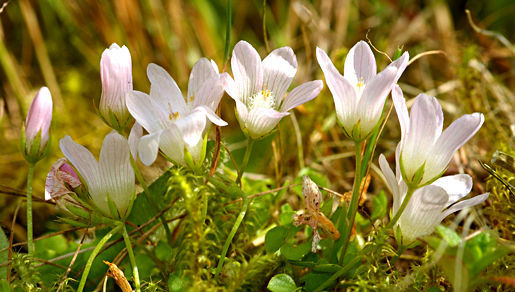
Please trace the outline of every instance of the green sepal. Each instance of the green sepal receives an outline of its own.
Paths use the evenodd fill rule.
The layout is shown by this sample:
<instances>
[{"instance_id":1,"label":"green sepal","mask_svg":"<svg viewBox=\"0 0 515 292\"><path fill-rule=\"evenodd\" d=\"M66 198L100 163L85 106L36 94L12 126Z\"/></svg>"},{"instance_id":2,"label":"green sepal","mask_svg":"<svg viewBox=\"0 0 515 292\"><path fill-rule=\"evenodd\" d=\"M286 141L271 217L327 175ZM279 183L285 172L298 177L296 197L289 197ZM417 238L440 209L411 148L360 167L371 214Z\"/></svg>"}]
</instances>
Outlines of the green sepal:
<instances>
[{"instance_id":1,"label":"green sepal","mask_svg":"<svg viewBox=\"0 0 515 292\"><path fill-rule=\"evenodd\" d=\"M393 61L394 61L401 57L403 52L403 46L399 47L398 47L395 52L393 59Z\"/></svg>"},{"instance_id":2,"label":"green sepal","mask_svg":"<svg viewBox=\"0 0 515 292\"><path fill-rule=\"evenodd\" d=\"M119 218L121 217L119 213L114 202L110 197L109 194L107 196L108 204L110 212L111 212L112 218Z\"/></svg>"},{"instance_id":3,"label":"green sepal","mask_svg":"<svg viewBox=\"0 0 515 292\"><path fill-rule=\"evenodd\" d=\"M63 217L61 217L57 220L60 221L61 221L65 223L73 226L76 227L86 228L90 226L82 222L78 221Z\"/></svg>"},{"instance_id":4,"label":"green sepal","mask_svg":"<svg viewBox=\"0 0 515 292\"><path fill-rule=\"evenodd\" d=\"M403 245L402 238L402 234L401 229L399 225L395 226L394 227L394 235L398 246L402 246Z\"/></svg>"},{"instance_id":5,"label":"green sepal","mask_svg":"<svg viewBox=\"0 0 515 292\"><path fill-rule=\"evenodd\" d=\"M409 185L413 185L418 186L422 180L422 179L424 175L424 171L426 163L424 162L417 170L413 176L411 181L410 181Z\"/></svg>"},{"instance_id":6,"label":"green sepal","mask_svg":"<svg viewBox=\"0 0 515 292\"><path fill-rule=\"evenodd\" d=\"M352 139L356 142L360 142L364 139L361 136L361 132L360 121L359 121L353 126L352 133Z\"/></svg>"},{"instance_id":7,"label":"green sepal","mask_svg":"<svg viewBox=\"0 0 515 292\"><path fill-rule=\"evenodd\" d=\"M41 160L41 159L45 157L48 152L48 150L51 139L50 132L46 145L43 146L43 149L41 149L41 140L42 130L38 131L31 144L27 145L26 135L25 130L25 125L22 129L21 141L21 145L22 153L24 157L29 163L34 164Z\"/></svg>"}]
</instances>

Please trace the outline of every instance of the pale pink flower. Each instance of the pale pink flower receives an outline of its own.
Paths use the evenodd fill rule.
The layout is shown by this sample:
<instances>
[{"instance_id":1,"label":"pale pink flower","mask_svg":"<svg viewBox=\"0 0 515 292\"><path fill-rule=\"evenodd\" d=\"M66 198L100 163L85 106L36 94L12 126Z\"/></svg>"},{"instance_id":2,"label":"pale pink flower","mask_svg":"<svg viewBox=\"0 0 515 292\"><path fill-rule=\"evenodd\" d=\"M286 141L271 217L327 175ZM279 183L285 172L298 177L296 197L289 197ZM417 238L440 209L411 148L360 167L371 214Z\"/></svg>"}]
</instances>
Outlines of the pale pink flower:
<instances>
[{"instance_id":1,"label":"pale pink flower","mask_svg":"<svg viewBox=\"0 0 515 292\"><path fill-rule=\"evenodd\" d=\"M270 133L284 116L289 115L288 111L316 97L323 87L322 81L318 80L304 83L294 89L287 95L287 91L297 70L297 59L291 47L284 47L274 50L262 61L256 50L248 43L244 41L239 41L234 48L231 63L234 80L230 78L226 91L235 100L237 118L244 133L254 139L260 138Z\"/></svg>"},{"instance_id":2,"label":"pale pink flower","mask_svg":"<svg viewBox=\"0 0 515 292\"><path fill-rule=\"evenodd\" d=\"M126 106L126 94L133 89L131 54L126 46L119 47L115 42L110 47L103 52L100 63L100 69L102 85L102 93L99 108L100 113L105 122L111 127L118 130L122 129L126 126L130 119L130 115Z\"/></svg>"},{"instance_id":3,"label":"pale pink flower","mask_svg":"<svg viewBox=\"0 0 515 292\"><path fill-rule=\"evenodd\" d=\"M409 116L401 88L396 85L392 93L393 100L401 128L401 140L397 149L398 155L400 159L399 164L404 179L410 184L423 185L431 182L443 174L454 153L470 139L480 128L484 121L484 116L480 113L467 114L454 121L443 133L443 113L441 107L436 98L421 94L416 97Z\"/></svg>"},{"instance_id":4,"label":"pale pink flower","mask_svg":"<svg viewBox=\"0 0 515 292\"><path fill-rule=\"evenodd\" d=\"M377 74L376 62L373 54L368 44L361 40L351 48L345 60L344 71L344 76L340 74L324 50L317 47L316 53L318 61L324 73L327 84L333 96L337 118L345 133L349 137L355 140L359 141L366 138L377 125L381 116L385 101L393 86L398 80L405 69L409 59L409 55L407 51L398 59L390 64L381 72Z\"/></svg>"},{"instance_id":5,"label":"pale pink flower","mask_svg":"<svg viewBox=\"0 0 515 292\"><path fill-rule=\"evenodd\" d=\"M187 165L186 152L191 156L192 163L198 166L203 160L203 147L206 136L208 120L219 126L228 125L214 113L223 94L227 73L219 74L218 68L214 62L202 57L193 67L189 80L187 96L183 96L179 88L171 76L161 67L155 64L149 64L147 68L147 74L151 84L150 95L137 91L133 91L128 95L127 104L129 111L136 120L149 134L145 135L139 139L138 148L139 157L144 164L149 165L154 162L160 149L169 160L182 165Z\"/></svg>"}]
</instances>

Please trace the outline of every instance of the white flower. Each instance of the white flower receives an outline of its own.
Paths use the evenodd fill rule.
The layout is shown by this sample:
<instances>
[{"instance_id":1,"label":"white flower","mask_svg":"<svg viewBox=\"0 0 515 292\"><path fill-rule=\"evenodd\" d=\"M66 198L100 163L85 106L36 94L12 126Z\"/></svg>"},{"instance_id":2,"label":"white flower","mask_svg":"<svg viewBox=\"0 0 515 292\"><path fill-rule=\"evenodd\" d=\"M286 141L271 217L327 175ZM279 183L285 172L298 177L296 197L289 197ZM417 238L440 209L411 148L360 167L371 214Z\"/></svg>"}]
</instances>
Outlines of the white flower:
<instances>
[{"instance_id":1,"label":"white flower","mask_svg":"<svg viewBox=\"0 0 515 292\"><path fill-rule=\"evenodd\" d=\"M289 114L288 111L316 97L319 93L323 86L322 81L318 80L304 83L294 89L286 95L288 89L297 70L297 62L293 50L289 47L284 47L274 50L262 61L256 50L248 42L240 41L234 47L231 63L234 80L230 79L226 90L229 95L235 100L238 120L243 131L249 136L254 139L260 138L270 133L283 117Z\"/></svg>"},{"instance_id":2,"label":"white flower","mask_svg":"<svg viewBox=\"0 0 515 292\"><path fill-rule=\"evenodd\" d=\"M441 107L436 98L421 94L417 96L411 110L411 115L408 115L407 106L400 87L395 86L392 92L393 100L401 128L401 140L397 149L400 159L399 163L404 179L411 184L423 185L430 182L442 175L455 152L479 130L484 121L484 116L480 113L476 113L465 115L456 120L442 133L443 123L443 113Z\"/></svg>"},{"instance_id":3,"label":"white flower","mask_svg":"<svg viewBox=\"0 0 515 292\"><path fill-rule=\"evenodd\" d=\"M220 74L215 63L202 57L194 66L191 73L188 86L188 95L184 97L172 77L161 67L155 64L149 64L147 68L147 74L151 84L150 95L137 91L132 91L127 97L127 107L134 118L149 134L141 137L138 147L139 157L144 164L149 165L154 162L160 149L167 158L181 165L186 165L185 150L189 153L195 165L201 164L203 158L202 151L206 126L206 117L216 125L223 126L228 125L214 113L223 94L227 73Z\"/></svg>"},{"instance_id":4,"label":"white flower","mask_svg":"<svg viewBox=\"0 0 515 292\"><path fill-rule=\"evenodd\" d=\"M119 47L115 42L110 47L103 52L100 63L100 69L102 85L102 93L99 106L100 113L105 122L111 127L118 130L123 129L129 121L130 115L126 106L126 94L133 89L131 54L126 46Z\"/></svg>"},{"instance_id":5,"label":"white flower","mask_svg":"<svg viewBox=\"0 0 515 292\"><path fill-rule=\"evenodd\" d=\"M395 225L399 225L404 239L409 243L418 237L424 236L432 233L437 225L439 225L444 218L451 214L464 208L474 206L485 201L488 197L488 193L482 194L466 200L458 201L469 193L472 187L472 180L470 176L465 174L460 174L443 177L435 181L431 184L415 190L411 198L404 211ZM398 170L395 176L384 156L382 154L379 159L379 164L393 195L393 203L392 214L394 217L401 205L406 195L407 188Z\"/></svg>"},{"instance_id":6,"label":"white flower","mask_svg":"<svg viewBox=\"0 0 515 292\"><path fill-rule=\"evenodd\" d=\"M27 115L25 124L24 147L24 156L30 161L37 161L41 159L45 152L49 137L49 129L52 118L52 110L53 104L51 94L47 87L42 87L38 92L32 101Z\"/></svg>"},{"instance_id":7,"label":"white flower","mask_svg":"<svg viewBox=\"0 0 515 292\"><path fill-rule=\"evenodd\" d=\"M409 58L408 52L406 52L398 59L392 63L380 73L376 75L376 62L373 54L367 43L360 41L351 48L345 60L344 71L344 77L340 74L326 53L322 49L317 47L316 55L319 63L325 76L327 84L333 96L337 117L343 129L347 136L359 141L367 137L379 122L385 101L393 85L397 82L407 65Z\"/></svg>"},{"instance_id":8,"label":"white flower","mask_svg":"<svg viewBox=\"0 0 515 292\"><path fill-rule=\"evenodd\" d=\"M94 157L89 150L73 141L70 136L66 136L60 140L60 148L63 153L82 177L93 202L105 215L111 217L111 213L108 202L108 195L113 202L118 213L117 216L121 218L125 217L129 205L135 194L135 181L134 172L130 163L129 145L125 138L113 130L112 132L105 137L100 154L99 163Z\"/></svg>"}]
</instances>

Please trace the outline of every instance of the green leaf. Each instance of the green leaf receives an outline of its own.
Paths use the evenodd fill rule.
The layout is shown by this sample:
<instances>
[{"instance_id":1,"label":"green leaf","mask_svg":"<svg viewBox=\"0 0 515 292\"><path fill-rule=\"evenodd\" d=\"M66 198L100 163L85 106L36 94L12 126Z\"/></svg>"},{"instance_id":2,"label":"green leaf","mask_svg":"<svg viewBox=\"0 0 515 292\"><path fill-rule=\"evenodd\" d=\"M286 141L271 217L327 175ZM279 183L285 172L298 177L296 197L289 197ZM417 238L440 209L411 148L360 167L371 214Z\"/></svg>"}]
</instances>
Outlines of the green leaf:
<instances>
[{"instance_id":1,"label":"green leaf","mask_svg":"<svg viewBox=\"0 0 515 292\"><path fill-rule=\"evenodd\" d=\"M290 205L286 203L281 206L281 212L279 220L281 225L286 225L292 222L293 215L296 213L291 207Z\"/></svg>"},{"instance_id":2,"label":"green leaf","mask_svg":"<svg viewBox=\"0 0 515 292\"><path fill-rule=\"evenodd\" d=\"M163 261L168 262L171 260L172 256L172 250L170 246L166 243L160 240L157 246L154 251L156 256L158 259Z\"/></svg>"},{"instance_id":3,"label":"green leaf","mask_svg":"<svg viewBox=\"0 0 515 292\"><path fill-rule=\"evenodd\" d=\"M461 241L461 237L453 230L449 228L442 225L440 225L436 227L436 232L447 242L450 247L454 247L459 245Z\"/></svg>"},{"instance_id":4,"label":"green leaf","mask_svg":"<svg viewBox=\"0 0 515 292\"><path fill-rule=\"evenodd\" d=\"M183 279L179 273L180 272L175 272L171 274L170 273L168 280L168 291L171 292L180 292L185 291L185 279Z\"/></svg>"},{"instance_id":5,"label":"green leaf","mask_svg":"<svg viewBox=\"0 0 515 292\"><path fill-rule=\"evenodd\" d=\"M284 242L287 237L288 231L287 227L282 226L278 226L268 231L265 237L265 248L268 254L269 253L273 253L280 249Z\"/></svg>"},{"instance_id":6,"label":"green leaf","mask_svg":"<svg viewBox=\"0 0 515 292\"><path fill-rule=\"evenodd\" d=\"M0 229L0 250L8 248L9 244L9 242L6 236L1 228ZM8 279L7 278L7 266L1 266L0 269L0 280ZM4 263L7 262L8 258L8 249L4 250L6 251L0 252L0 263Z\"/></svg>"},{"instance_id":7,"label":"green leaf","mask_svg":"<svg viewBox=\"0 0 515 292\"><path fill-rule=\"evenodd\" d=\"M289 275L285 274L278 274L273 277L268 284L267 288L271 291L274 292L286 292L295 291L297 288L295 282Z\"/></svg>"},{"instance_id":8,"label":"green leaf","mask_svg":"<svg viewBox=\"0 0 515 292\"><path fill-rule=\"evenodd\" d=\"M387 208L387 198L383 190L378 195L374 196L372 200L373 209L371 215L371 220L374 221L383 217L386 216Z\"/></svg>"},{"instance_id":9,"label":"green leaf","mask_svg":"<svg viewBox=\"0 0 515 292\"><path fill-rule=\"evenodd\" d=\"M332 273L324 273L310 272L303 277L302 276L301 281L304 285L303 289L309 292L309 291L313 291L316 289L332 276ZM330 289L326 289L326 291L330 291Z\"/></svg>"},{"instance_id":10,"label":"green leaf","mask_svg":"<svg viewBox=\"0 0 515 292\"><path fill-rule=\"evenodd\" d=\"M289 260L299 260L303 258L311 249L311 240L309 240L299 245L289 244L285 244L281 246L280 250L281 254Z\"/></svg>"}]
</instances>

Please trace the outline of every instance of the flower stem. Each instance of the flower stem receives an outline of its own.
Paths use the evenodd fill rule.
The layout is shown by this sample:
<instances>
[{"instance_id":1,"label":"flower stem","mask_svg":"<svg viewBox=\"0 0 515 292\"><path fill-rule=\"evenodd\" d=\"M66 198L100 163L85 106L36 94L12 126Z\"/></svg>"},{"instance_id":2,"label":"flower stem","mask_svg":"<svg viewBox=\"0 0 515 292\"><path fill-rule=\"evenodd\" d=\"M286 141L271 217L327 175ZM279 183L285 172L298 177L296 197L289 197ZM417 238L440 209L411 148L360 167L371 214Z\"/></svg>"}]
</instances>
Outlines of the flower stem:
<instances>
[{"instance_id":1,"label":"flower stem","mask_svg":"<svg viewBox=\"0 0 515 292\"><path fill-rule=\"evenodd\" d=\"M362 178L361 173L362 173L361 168L362 161L361 148L361 142L355 142L355 151L356 163L355 174L351 199L347 215L347 219L348 225L345 230L346 232L343 237L345 241L343 251L340 260L340 264L342 263L349 243L352 229L355 219L358 207L358 205L361 193L360 191Z\"/></svg>"},{"instance_id":2,"label":"flower stem","mask_svg":"<svg viewBox=\"0 0 515 292\"><path fill-rule=\"evenodd\" d=\"M147 201L152 207L154 210L154 212L158 212L159 208L152 198L149 190L147 185L144 180L140 170L135 160L131 157L130 161L134 171L137 179L139 183L142 187L144 191L143 195ZM166 234L167 240L171 246L172 236L165 217L163 213L159 217L164 229Z\"/></svg>"},{"instance_id":3,"label":"flower stem","mask_svg":"<svg viewBox=\"0 0 515 292\"><path fill-rule=\"evenodd\" d=\"M242 191L241 193L242 199L242 207L238 216L228 237L225 242L223 247L222 252L215 274L215 279L218 280L218 276L222 269L225 258L229 247L234 237L246 214L249 204L249 200L247 195Z\"/></svg>"},{"instance_id":4,"label":"flower stem","mask_svg":"<svg viewBox=\"0 0 515 292\"><path fill-rule=\"evenodd\" d=\"M387 228L393 228L399 219L409 202L413 194L416 189L417 188L409 185L408 184L408 188L407 193L399 209L394 216L388 225Z\"/></svg>"},{"instance_id":5,"label":"flower stem","mask_svg":"<svg viewBox=\"0 0 515 292\"><path fill-rule=\"evenodd\" d=\"M241 179L246 168L251 154L254 142L254 139L250 138L248 138L248 142L247 146L239 173L237 178L236 181L240 186L241 184Z\"/></svg>"},{"instance_id":6,"label":"flower stem","mask_svg":"<svg viewBox=\"0 0 515 292\"><path fill-rule=\"evenodd\" d=\"M224 53L224 65L228 60L228 59L230 51L230 40L232 21L232 5L231 0L227 0L226 20L226 29Z\"/></svg>"},{"instance_id":7,"label":"flower stem","mask_svg":"<svg viewBox=\"0 0 515 292\"><path fill-rule=\"evenodd\" d=\"M361 258L357 256L350 261L338 271L331 276L331 277L321 284L318 288L313 291L315 292L322 291L332 283L336 281L339 277L348 272L355 264L361 260Z\"/></svg>"},{"instance_id":8,"label":"flower stem","mask_svg":"<svg viewBox=\"0 0 515 292\"><path fill-rule=\"evenodd\" d=\"M122 223L121 226L123 226L123 229L122 229L124 241L128 252L131 265L133 269L133 273L135 284L135 286L136 292L140 292L140 282L138 269L134 255L131 241L126 229L125 224Z\"/></svg>"},{"instance_id":9,"label":"flower stem","mask_svg":"<svg viewBox=\"0 0 515 292\"><path fill-rule=\"evenodd\" d=\"M93 261L100 251L102 247L106 244L108 240L124 226L120 224L114 228L101 239L89 257L85 267L80 281L79 286L77 291L82 292L86 283L87 278L90 270L93 263Z\"/></svg>"},{"instance_id":10,"label":"flower stem","mask_svg":"<svg viewBox=\"0 0 515 292\"><path fill-rule=\"evenodd\" d=\"M29 170L27 176L27 230L27 234L28 254L30 258L32 258L35 248L33 241L33 237L32 204L32 185L34 173L35 164L29 162Z\"/></svg>"}]
</instances>

